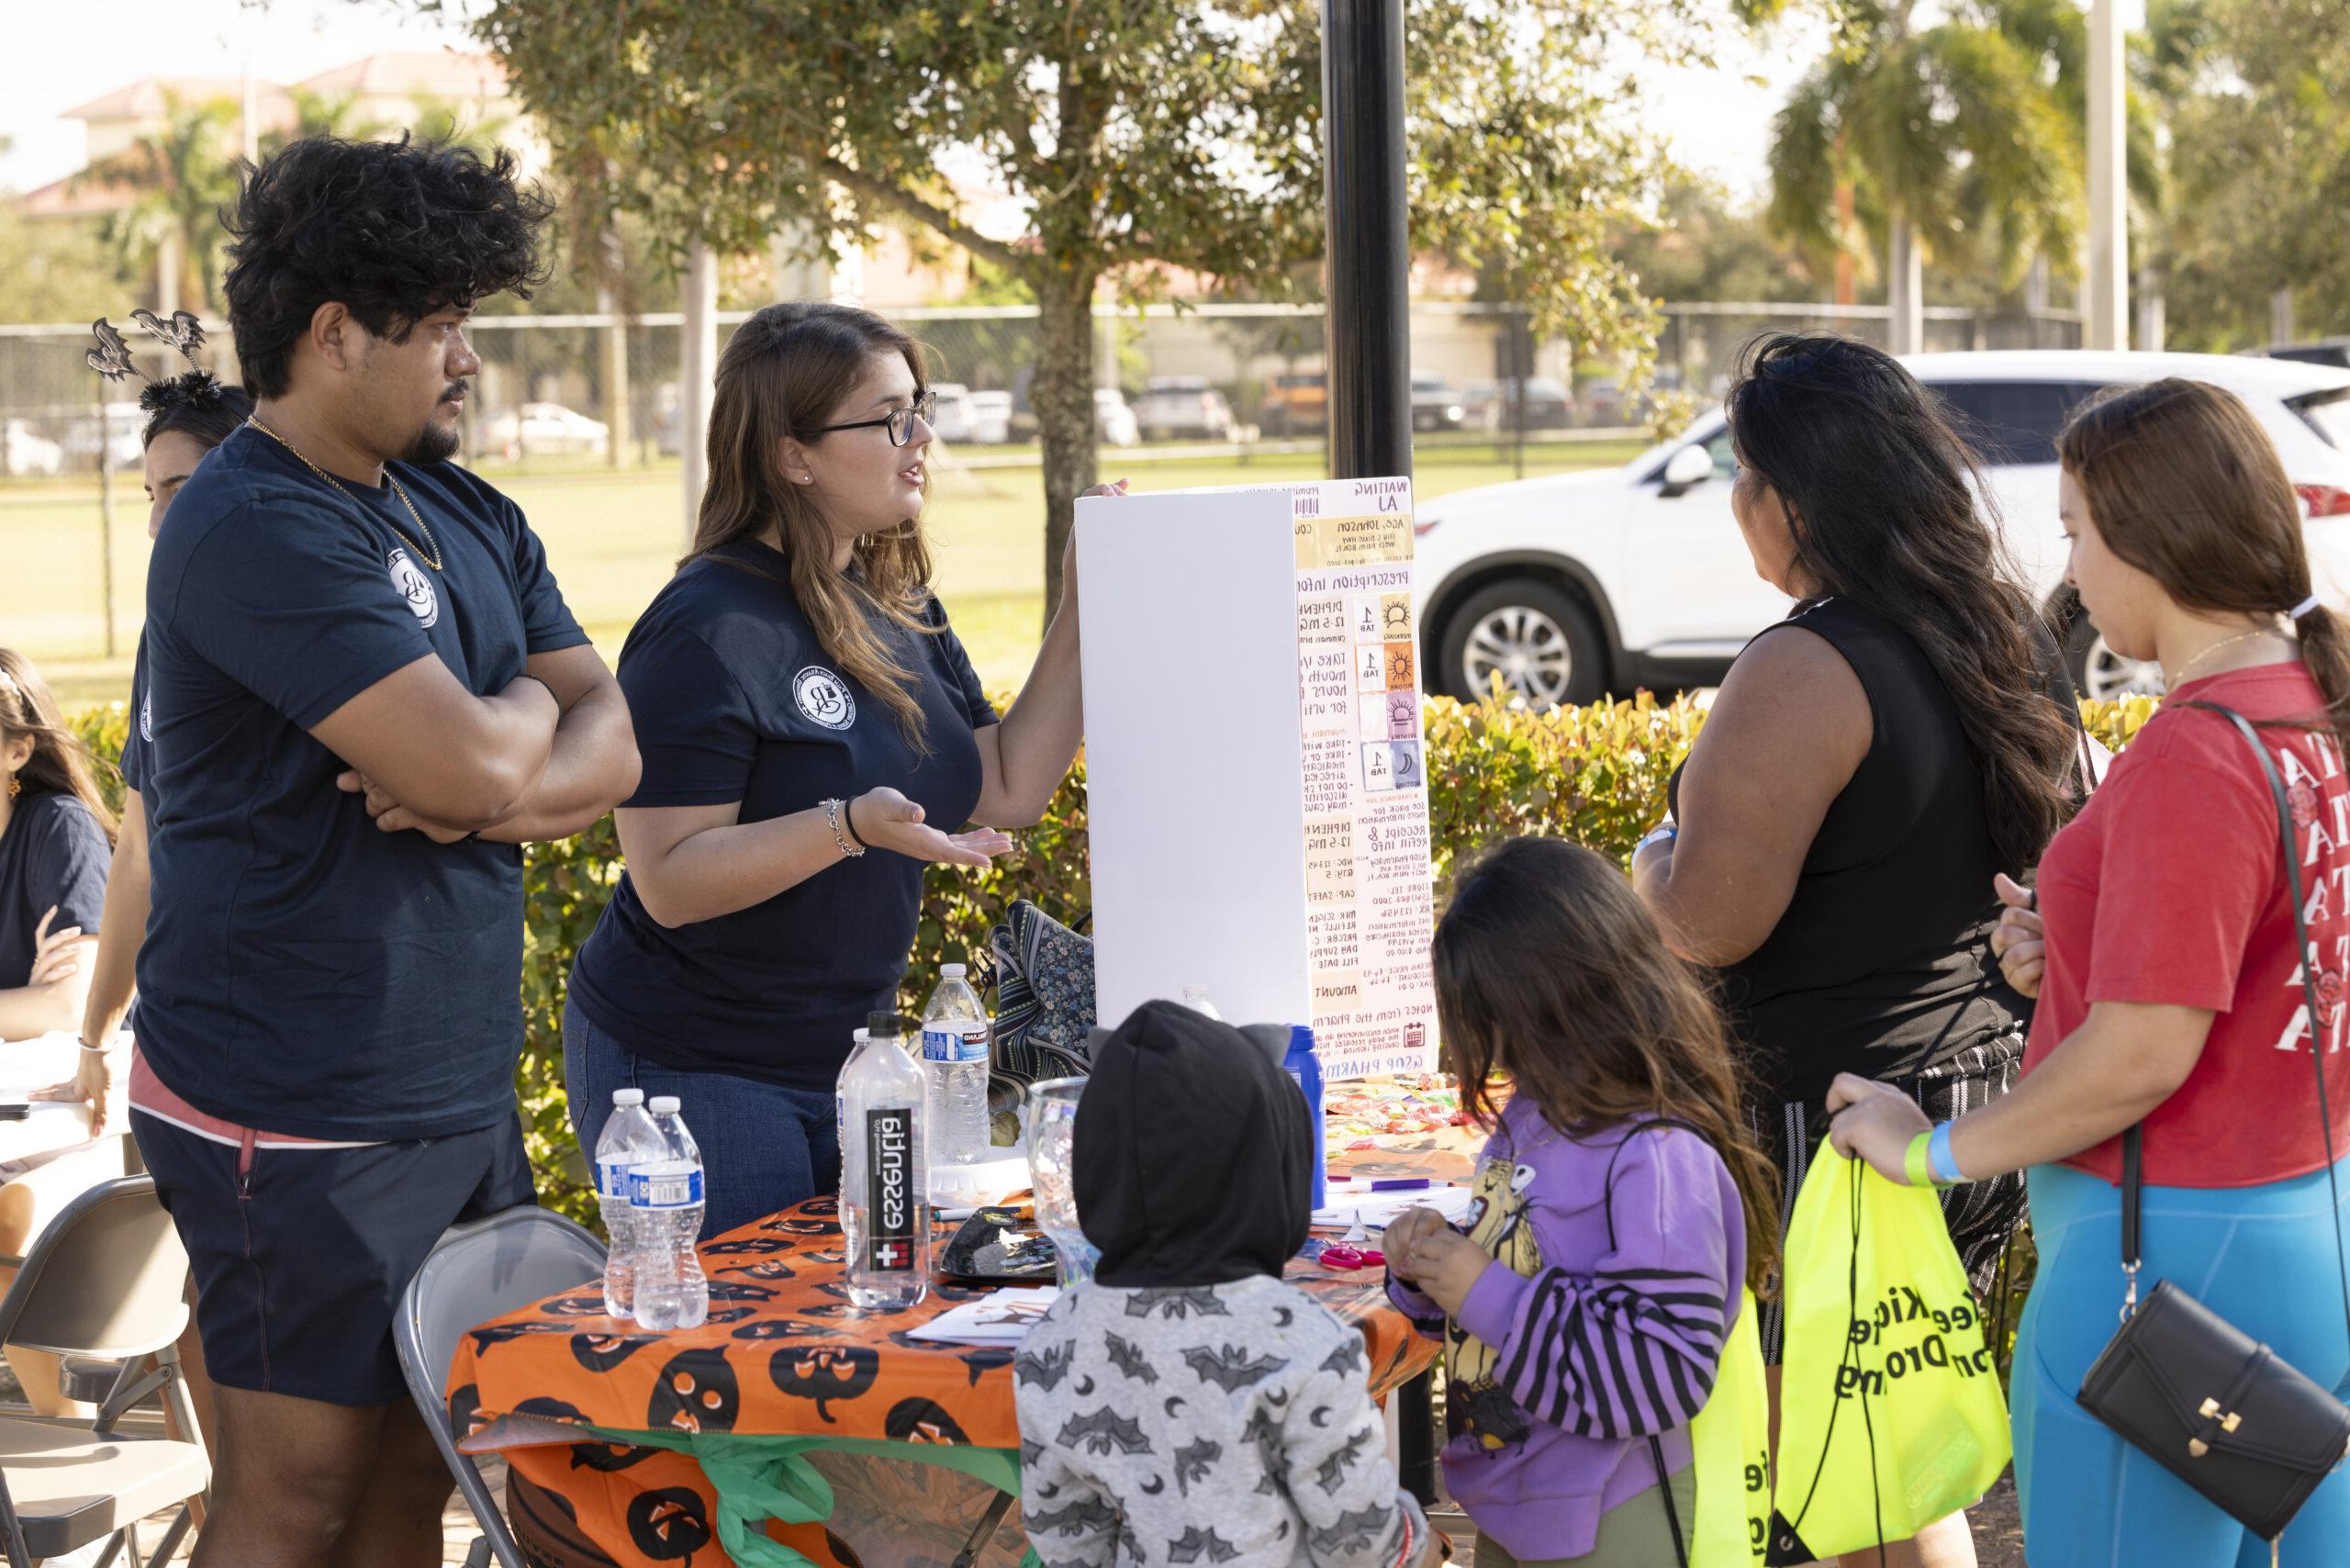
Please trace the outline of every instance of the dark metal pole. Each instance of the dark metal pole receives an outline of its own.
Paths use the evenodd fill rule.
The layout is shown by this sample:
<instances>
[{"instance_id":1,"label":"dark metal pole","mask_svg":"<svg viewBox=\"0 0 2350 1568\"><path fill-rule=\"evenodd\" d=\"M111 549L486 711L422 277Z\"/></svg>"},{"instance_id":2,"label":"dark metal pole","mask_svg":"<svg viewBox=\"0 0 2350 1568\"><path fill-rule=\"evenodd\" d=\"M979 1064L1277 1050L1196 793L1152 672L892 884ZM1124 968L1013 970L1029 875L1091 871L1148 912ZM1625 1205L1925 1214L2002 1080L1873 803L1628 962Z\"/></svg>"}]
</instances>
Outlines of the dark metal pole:
<instances>
[{"instance_id":1,"label":"dark metal pole","mask_svg":"<svg viewBox=\"0 0 2350 1568\"><path fill-rule=\"evenodd\" d=\"M1326 325L1330 465L1334 478L1407 476L1412 471L1409 390L1408 249L1405 198L1403 0L1323 0L1327 297Z\"/></svg>"},{"instance_id":2,"label":"dark metal pole","mask_svg":"<svg viewBox=\"0 0 2350 1568\"><path fill-rule=\"evenodd\" d=\"M1327 275L1326 326L1329 467L1336 478L1406 476L1412 473L1408 291L1409 257L1405 198L1404 0L1322 0ZM1431 1372L1397 1391L1401 1481L1425 1504L1436 1496Z\"/></svg>"}]
</instances>

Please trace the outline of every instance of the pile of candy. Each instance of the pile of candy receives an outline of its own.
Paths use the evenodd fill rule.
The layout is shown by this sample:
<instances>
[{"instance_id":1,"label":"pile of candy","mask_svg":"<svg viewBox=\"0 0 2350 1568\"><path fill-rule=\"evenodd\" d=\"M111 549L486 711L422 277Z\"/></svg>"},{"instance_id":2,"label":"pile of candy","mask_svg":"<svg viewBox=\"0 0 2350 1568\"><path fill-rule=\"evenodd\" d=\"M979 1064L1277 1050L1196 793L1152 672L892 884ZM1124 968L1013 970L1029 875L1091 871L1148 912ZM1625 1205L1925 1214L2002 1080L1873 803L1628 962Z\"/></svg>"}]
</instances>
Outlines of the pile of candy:
<instances>
[{"instance_id":1,"label":"pile of candy","mask_svg":"<svg viewBox=\"0 0 2350 1568\"><path fill-rule=\"evenodd\" d=\"M1442 1074L1396 1074L1332 1086L1326 1100L1325 1115L1332 1148L1354 1151L1396 1148L1468 1123L1453 1080Z\"/></svg>"}]
</instances>

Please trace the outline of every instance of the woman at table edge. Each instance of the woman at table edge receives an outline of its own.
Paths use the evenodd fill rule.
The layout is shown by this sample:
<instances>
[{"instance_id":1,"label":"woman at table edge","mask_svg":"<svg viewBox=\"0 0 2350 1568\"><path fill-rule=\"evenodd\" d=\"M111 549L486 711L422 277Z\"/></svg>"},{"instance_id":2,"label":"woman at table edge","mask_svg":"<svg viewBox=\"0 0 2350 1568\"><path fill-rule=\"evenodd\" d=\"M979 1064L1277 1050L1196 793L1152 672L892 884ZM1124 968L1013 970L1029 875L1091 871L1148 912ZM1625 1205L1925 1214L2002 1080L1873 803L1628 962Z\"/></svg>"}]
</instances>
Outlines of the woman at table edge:
<instances>
[{"instance_id":1,"label":"woman at table edge","mask_svg":"<svg viewBox=\"0 0 2350 1568\"><path fill-rule=\"evenodd\" d=\"M618 1086L678 1095L704 1157L707 1236L837 1186L834 1079L868 1010L891 1007L917 928L923 870L930 862L981 868L1012 845L1001 829L1035 824L1066 776L1082 737L1079 610L1072 537L1064 558L1064 592L1016 709L999 720L934 595L923 525L933 408L920 344L878 315L844 304L781 303L756 311L732 337L716 371L707 489L692 552L632 630L619 664L646 766L639 793L616 812L627 874L576 964L565 1016L565 1079L581 1148L592 1152Z\"/></svg>"},{"instance_id":2,"label":"woman at table edge","mask_svg":"<svg viewBox=\"0 0 2350 1568\"><path fill-rule=\"evenodd\" d=\"M2082 606L2117 652L2162 663L2170 697L2044 857L2034 892L2002 882L2006 913L1994 942L2011 983L2041 999L2021 1081L1989 1105L1937 1125L1890 1087L1845 1075L1831 1088L1832 1143L1893 1180L1948 1182L2027 1169L2041 1264L2018 1334L2012 1396L2026 1548L2036 1562L2141 1562L2170 1568L2217 1568L2271 1556L2264 1543L2077 1407L2073 1397L2121 1305L2118 1135L2144 1121L2144 1284L2167 1277L2324 1386L2350 1375L2335 1248L2346 1161L2329 1171L2274 798L2257 760L2227 720L2183 705L2204 700L2244 713L2292 786L2314 953L2335 954L2350 852L2335 835L2350 804L2339 742L2350 726L2350 623L2314 595L2302 519L2283 467L2257 421L2230 393L2174 379L2113 393L2079 413L2060 439L2061 510ZM2323 1482L2286 1532L2321 1557L2350 1529L2350 1475ZM2350 1148L2350 1074L2338 1002L2324 1017L2334 1159Z\"/></svg>"}]
</instances>

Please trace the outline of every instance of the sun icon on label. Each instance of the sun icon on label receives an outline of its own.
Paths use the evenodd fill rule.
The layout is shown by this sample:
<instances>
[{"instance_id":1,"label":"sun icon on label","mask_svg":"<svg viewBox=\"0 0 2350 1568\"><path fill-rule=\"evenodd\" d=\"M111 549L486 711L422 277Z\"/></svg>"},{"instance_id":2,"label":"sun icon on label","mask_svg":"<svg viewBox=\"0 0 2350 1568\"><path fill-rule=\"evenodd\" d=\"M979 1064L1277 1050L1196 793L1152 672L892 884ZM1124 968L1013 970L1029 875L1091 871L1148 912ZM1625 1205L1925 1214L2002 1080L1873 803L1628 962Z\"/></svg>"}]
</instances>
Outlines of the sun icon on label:
<instances>
[{"instance_id":1,"label":"sun icon on label","mask_svg":"<svg viewBox=\"0 0 2350 1568\"><path fill-rule=\"evenodd\" d=\"M1410 617L1408 607L1400 603L1392 603L1385 606L1384 616L1386 629L1389 633L1399 635L1408 633Z\"/></svg>"}]
</instances>

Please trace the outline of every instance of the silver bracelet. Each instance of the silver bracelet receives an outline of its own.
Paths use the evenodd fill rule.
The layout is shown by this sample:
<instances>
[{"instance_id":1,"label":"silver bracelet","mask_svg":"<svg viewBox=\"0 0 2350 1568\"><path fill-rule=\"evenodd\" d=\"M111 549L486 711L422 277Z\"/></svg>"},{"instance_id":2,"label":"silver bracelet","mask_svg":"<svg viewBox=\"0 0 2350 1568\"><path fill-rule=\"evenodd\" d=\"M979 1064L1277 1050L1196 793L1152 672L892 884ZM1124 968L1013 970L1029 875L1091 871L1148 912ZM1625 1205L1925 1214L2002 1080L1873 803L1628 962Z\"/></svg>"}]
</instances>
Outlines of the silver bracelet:
<instances>
[{"instance_id":1,"label":"silver bracelet","mask_svg":"<svg viewBox=\"0 0 2350 1568\"><path fill-rule=\"evenodd\" d=\"M861 857L867 852L861 843L852 844L843 832L841 815L845 803L837 798L825 800L822 803L834 836L842 855L846 857Z\"/></svg>"}]
</instances>

